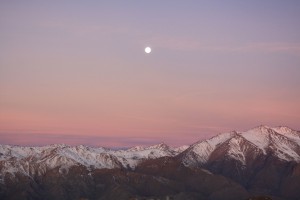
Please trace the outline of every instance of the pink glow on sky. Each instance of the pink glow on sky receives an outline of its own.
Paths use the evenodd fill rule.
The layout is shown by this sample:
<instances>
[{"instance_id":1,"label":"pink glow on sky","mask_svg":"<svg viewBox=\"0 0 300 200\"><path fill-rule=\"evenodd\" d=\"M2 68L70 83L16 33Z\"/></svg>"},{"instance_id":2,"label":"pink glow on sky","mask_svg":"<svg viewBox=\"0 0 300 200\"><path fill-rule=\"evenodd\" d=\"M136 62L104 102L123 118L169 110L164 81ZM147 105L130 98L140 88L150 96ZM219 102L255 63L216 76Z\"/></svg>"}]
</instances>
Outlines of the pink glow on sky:
<instances>
[{"instance_id":1,"label":"pink glow on sky","mask_svg":"<svg viewBox=\"0 0 300 200\"><path fill-rule=\"evenodd\" d=\"M260 1L242 2L193 2L173 1L173 6L165 2L146 2L129 5L121 1L117 3L75 2L47 3L28 1L1 1L0 9L0 143L35 145L54 143L83 144L106 146L131 146L137 144L151 144L163 141L174 146L192 143L219 133L234 130L246 130L262 124L273 126L284 125L300 131L300 24L300 3L296 1L273 1L272 4ZM152 54L146 55L143 48L148 45L152 47Z\"/></svg>"}]
</instances>

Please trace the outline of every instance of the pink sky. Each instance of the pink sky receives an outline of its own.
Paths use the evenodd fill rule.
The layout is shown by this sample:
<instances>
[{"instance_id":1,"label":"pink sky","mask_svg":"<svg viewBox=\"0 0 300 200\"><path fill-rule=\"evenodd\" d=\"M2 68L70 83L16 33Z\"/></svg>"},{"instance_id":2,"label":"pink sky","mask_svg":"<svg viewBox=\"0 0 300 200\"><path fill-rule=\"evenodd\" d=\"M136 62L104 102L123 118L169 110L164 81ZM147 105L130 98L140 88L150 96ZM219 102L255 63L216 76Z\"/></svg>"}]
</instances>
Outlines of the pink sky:
<instances>
[{"instance_id":1,"label":"pink sky","mask_svg":"<svg viewBox=\"0 0 300 200\"><path fill-rule=\"evenodd\" d=\"M60 3L12 2L0 2L0 143L35 145L54 143L81 144L100 146L125 146L154 144L162 141L175 146L192 143L219 133L234 130L244 131L262 124L273 126L285 125L300 131L300 49L299 2L274 2L270 5L260 1L237 3L194 2L189 4L178 1L171 8L168 3L140 3L129 5L122 3L94 3L75 2L71 5L65 2ZM146 55L143 50L148 45L152 47L152 53Z\"/></svg>"}]
</instances>

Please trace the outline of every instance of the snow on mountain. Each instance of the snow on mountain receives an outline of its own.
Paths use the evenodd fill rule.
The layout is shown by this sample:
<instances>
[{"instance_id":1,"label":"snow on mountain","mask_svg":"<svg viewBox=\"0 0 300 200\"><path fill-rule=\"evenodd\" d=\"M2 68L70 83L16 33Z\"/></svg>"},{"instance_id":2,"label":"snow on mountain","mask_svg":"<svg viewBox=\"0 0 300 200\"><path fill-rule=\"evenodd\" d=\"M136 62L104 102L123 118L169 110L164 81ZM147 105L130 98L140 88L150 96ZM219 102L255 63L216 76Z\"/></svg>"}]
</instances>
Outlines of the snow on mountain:
<instances>
[{"instance_id":1,"label":"snow on mountain","mask_svg":"<svg viewBox=\"0 0 300 200\"><path fill-rule=\"evenodd\" d=\"M139 146L135 146L130 148L126 151L141 151L145 149L145 147Z\"/></svg>"},{"instance_id":2,"label":"snow on mountain","mask_svg":"<svg viewBox=\"0 0 300 200\"><path fill-rule=\"evenodd\" d=\"M197 162L203 163L207 162L211 154L216 148L219 144L224 142L237 133L235 132L229 132L231 133L226 133L220 134L210 139L204 141L200 141L192 145L188 148L187 148L184 159L184 163L188 165L194 163L194 164Z\"/></svg>"},{"instance_id":3,"label":"snow on mountain","mask_svg":"<svg viewBox=\"0 0 300 200\"><path fill-rule=\"evenodd\" d=\"M30 176L36 174L34 173L40 174L44 173L47 169L52 169L58 167L63 171L68 171L68 168L75 165L83 165L90 169L113 168L134 168L140 162L145 159L158 158L164 156L174 156L181 152L180 150L176 150L163 143L147 147L134 147L127 150L112 150L99 147L98 148L85 146L81 145L77 146L70 146L62 144L57 144L40 147L26 147L6 145L0 145L0 175L7 173L13 174L17 172Z\"/></svg>"},{"instance_id":4,"label":"snow on mountain","mask_svg":"<svg viewBox=\"0 0 300 200\"><path fill-rule=\"evenodd\" d=\"M260 149L261 149L265 152L266 147L268 146L270 141L269 140L269 135L272 130L267 127L263 126L258 126L260 127L257 127L248 131L244 132L241 134L244 138L252 143Z\"/></svg>"},{"instance_id":5,"label":"snow on mountain","mask_svg":"<svg viewBox=\"0 0 300 200\"><path fill-rule=\"evenodd\" d=\"M86 167L91 170L105 168L109 169L116 168L128 168L133 169L141 162L145 160L159 158L165 156L178 157L187 166L200 166L217 160L230 159L237 160L243 167L254 162L256 158L268 157L267 154L283 161L289 161L300 162L300 132L283 126L272 128L265 126L260 126L253 129L243 132L234 131L226 133L220 134L207 140L197 142L189 146L185 146L173 148L163 143L146 147L138 146L130 148L126 150L113 150L100 147L90 147L81 145L77 146L70 146L63 144L57 144L38 147L26 147L6 145L0 145L0 182L7 173L13 175L16 173L21 173L31 177L36 174L40 175L44 173L49 169L58 168L61 173L67 172L71 166L81 165Z\"/></svg>"},{"instance_id":6,"label":"snow on mountain","mask_svg":"<svg viewBox=\"0 0 300 200\"><path fill-rule=\"evenodd\" d=\"M184 146L180 146L176 148L174 148L174 151L180 153L184 151L190 147L189 145L182 145Z\"/></svg>"},{"instance_id":7,"label":"snow on mountain","mask_svg":"<svg viewBox=\"0 0 300 200\"><path fill-rule=\"evenodd\" d=\"M285 136L299 144L300 142L300 132L298 131L296 131L284 126L280 126L278 127L272 128L274 131Z\"/></svg>"},{"instance_id":8,"label":"snow on mountain","mask_svg":"<svg viewBox=\"0 0 300 200\"><path fill-rule=\"evenodd\" d=\"M265 126L260 126L244 133L240 133L242 137L246 138L247 140L251 142L265 153L270 152L274 155L283 160L289 161L293 161L300 162L300 136L299 132L293 130L287 127L278 127L272 128Z\"/></svg>"},{"instance_id":9,"label":"snow on mountain","mask_svg":"<svg viewBox=\"0 0 300 200\"><path fill-rule=\"evenodd\" d=\"M113 152L112 153L119 158L120 158L120 160L123 164L123 166L127 166L131 168L133 168L141 161L147 159L153 159L165 156L172 156L172 157L182 152L179 149L173 148L163 143L159 143L161 144L154 145L147 147L143 147L139 146L133 147L127 150L121 150ZM184 150L184 147L180 148Z\"/></svg>"},{"instance_id":10,"label":"snow on mountain","mask_svg":"<svg viewBox=\"0 0 300 200\"><path fill-rule=\"evenodd\" d=\"M207 140L198 142L192 145L181 155L183 163L188 166L203 165L210 161L227 158L233 159L238 161L244 165L247 165L247 162L254 159L259 156L271 155L281 160L300 162L300 132L291 129L287 127L278 127L272 128L265 126L259 126L246 132L238 132L234 131L229 133L224 133Z\"/></svg>"}]
</instances>

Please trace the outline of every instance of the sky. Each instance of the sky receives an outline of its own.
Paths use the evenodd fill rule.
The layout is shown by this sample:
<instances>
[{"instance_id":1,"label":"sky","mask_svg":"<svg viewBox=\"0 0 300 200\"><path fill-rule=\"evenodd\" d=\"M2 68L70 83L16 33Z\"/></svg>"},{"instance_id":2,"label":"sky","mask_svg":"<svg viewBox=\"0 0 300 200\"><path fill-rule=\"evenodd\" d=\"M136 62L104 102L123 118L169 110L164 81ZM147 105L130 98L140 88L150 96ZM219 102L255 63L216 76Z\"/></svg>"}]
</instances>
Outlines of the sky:
<instances>
[{"instance_id":1,"label":"sky","mask_svg":"<svg viewBox=\"0 0 300 200\"><path fill-rule=\"evenodd\" d=\"M270 126L284 125L300 131L300 1L295 0L211 1L158 1L91 1L33 1L1 0L0 8L0 144L37 145L63 143L73 145L82 144L95 146L122 147L153 144L163 142L175 146L191 143L211 137L219 133L235 130L244 131L262 124ZM143 50L148 46L152 48L152 52L147 55Z\"/></svg>"}]
</instances>

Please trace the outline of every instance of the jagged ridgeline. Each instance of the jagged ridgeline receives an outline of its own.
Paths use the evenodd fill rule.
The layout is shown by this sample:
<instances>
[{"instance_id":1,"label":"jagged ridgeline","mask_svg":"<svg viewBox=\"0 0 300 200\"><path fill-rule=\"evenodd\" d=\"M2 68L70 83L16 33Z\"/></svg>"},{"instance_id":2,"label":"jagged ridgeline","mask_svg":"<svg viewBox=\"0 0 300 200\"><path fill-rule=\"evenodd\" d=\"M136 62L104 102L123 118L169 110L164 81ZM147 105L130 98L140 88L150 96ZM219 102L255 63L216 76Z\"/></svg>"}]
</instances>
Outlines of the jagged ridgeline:
<instances>
[{"instance_id":1,"label":"jagged ridgeline","mask_svg":"<svg viewBox=\"0 0 300 200\"><path fill-rule=\"evenodd\" d=\"M124 150L115 150L85 146L51 145L39 147L25 147L6 145L0 145L0 199L120 199L200 199L219 200L230 199L234 200L256 198L288 199L295 200L300 198L300 132L286 127L278 127L272 128L264 126L260 126L245 132L232 132L220 134L210 139L197 142L189 146L184 146L177 148L173 148L163 143L147 147L135 147ZM268 195L260 197L258 195Z\"/></svg>"}]
</instances>

